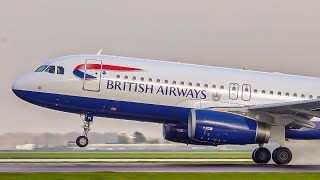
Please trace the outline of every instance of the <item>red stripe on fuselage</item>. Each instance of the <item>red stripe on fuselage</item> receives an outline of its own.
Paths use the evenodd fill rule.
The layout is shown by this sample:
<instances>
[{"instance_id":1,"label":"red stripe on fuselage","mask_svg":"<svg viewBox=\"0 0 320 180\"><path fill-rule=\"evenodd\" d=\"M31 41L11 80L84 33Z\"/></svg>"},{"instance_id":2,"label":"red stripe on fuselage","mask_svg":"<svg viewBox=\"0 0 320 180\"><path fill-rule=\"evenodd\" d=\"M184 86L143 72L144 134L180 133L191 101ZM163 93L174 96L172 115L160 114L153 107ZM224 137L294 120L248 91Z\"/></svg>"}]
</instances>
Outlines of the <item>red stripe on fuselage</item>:
<instances>
[{"instance_id":1,"label":"red stripe on fuselage","mask_svg":"<svg viewBox=\"0 0 320 180\"><path fill-rule=\"evenodd\" d=\"M131 71L140 70L142 69L136 68L126 67L120 66L106 65L102 65L102 70L106 70L121 71ZM86 67L88 69L93 69L97 70L101 69L101 64L87 64ZM75 69L76 70L84 70L85 68L85 64L80 64L82 65L78 65Z\"/></svg>"}]
</instances>

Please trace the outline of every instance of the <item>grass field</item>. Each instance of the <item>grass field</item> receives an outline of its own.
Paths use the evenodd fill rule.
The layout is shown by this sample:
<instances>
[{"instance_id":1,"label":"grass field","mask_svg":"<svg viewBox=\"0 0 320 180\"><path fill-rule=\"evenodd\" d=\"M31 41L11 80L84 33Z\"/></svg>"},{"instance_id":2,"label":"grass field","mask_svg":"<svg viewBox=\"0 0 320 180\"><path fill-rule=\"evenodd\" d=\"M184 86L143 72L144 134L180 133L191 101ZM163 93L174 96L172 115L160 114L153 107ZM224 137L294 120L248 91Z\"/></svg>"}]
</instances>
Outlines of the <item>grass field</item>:
<instances>
[{"instance_id":1,"label":"grass field","mask_svg":"<svg viewBox=\"0 0 320 180\"><path fill-rule=\"evenodd\" d=\"M193 159L191 158L200 159L251 159L251 152L0 152L0 159L165 159L169 158L188 159Z\"/></svg>"},{"instance_id":2,"label":"grass field","mask_svg":"<svg viewBox=\"0 0 320 180\"><path fill-rule=\"evenodd\" d=\"M122 179L129 179L150 180L152 177L152 180L162 179L173 179L177 180L194 179L200 180L199 179L244 179L288 179L292 180L297 179L319 179L320 173L0 173L0 179L12 180L19 179L28 180L43 179L47 180L68 179L82 180L101 179L115 180Z\"/></svg>"}]
</instances>

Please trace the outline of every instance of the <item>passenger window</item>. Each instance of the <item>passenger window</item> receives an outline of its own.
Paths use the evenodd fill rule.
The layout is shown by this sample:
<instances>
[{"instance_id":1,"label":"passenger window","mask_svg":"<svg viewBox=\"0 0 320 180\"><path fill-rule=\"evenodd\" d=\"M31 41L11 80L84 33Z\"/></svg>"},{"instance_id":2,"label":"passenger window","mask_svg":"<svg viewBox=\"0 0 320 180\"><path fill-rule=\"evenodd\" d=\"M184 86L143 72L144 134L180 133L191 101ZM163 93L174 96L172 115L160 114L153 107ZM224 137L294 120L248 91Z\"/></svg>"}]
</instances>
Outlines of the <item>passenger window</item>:
<instances>
[{"instance_id":1,"label":"passenger window","mask_svg":"<svg viewBox=\"0 0 320 180\"><path fill-rule=\"evenodd\" d=\"M184 82L182 80L180 84L183 85L184 85Z\"/></svg>"},{"instance_id":2,"label":"passenger window","mask_svg":"<svg viewBox=\"0 0 320 180\"><path fill-rule=\"evenodd\" d=\"M192 86L192 83L190 81L188 85L191 86Z\"/></svg>"},{"instance_id":3,"label":"passenger window","mask_svg":"<svg viewBox=\"0 0 320 180\"><path fill-rule=\"evenodd\" d=\"M301 98L305 98L305 95L303 94L302 93Z\"/></svg>"},{"instance_id":4,"label":"passenger window","mask_svg":"<svg viewBox=\"0 0 320 180\"><path fill-rule=\"evenodd\" d=\"M212 85L212 88L215 89L216 87L216 85Z\"/></svg>"},{"instance_id":5,"label":"passenger window","mask_svg":"<svg viewBox=\"0 0 320 180\"><path fill-rule=\"evenodd\" d=\"M157 79L157 83L160 83L161 82L160 79Z\"/></svg>"},{"instance_id":6,"label":"passenger window","mask_svg":"<svg viewBox=\"0 0 320 180\"><path fill-rule=\"evenodd\" d=\"M224 89L224 86L220 86L220 89Z\"/></svg>"},{"instance_id":7,"label":"passenger window","mask_svg":"<svg viewBox=\"0 0 320 180\"><path fill-rule=\"evenodd\" d=\"M288 98L290 94L288 93L286 93L286 95Z\"/></svg>"},{"instance_id":8,"label":"passenger window","mask_svg":"<svg viewBox=\"0 0 320 180\"><path fill-rule=\"evenodd\" d=\"M199 87L200 87L200 83L197 83L196 86Z\"/></svg>"},{"instance_id":9,"label":"passenger window","mask_svg":"<svg viewBox=\"0 0 320 180\"><path fill-rule=\"evenodd\" d=\"M317 96L317 99L320 99L320 96Z\"/></svg>"},{"instance_id":10,"label":"passenger window","mask_svg":"<svg viewBox=\"0 0 320 180\"><path fill-rule=\"evenodd\" d=\"M313 96L311 95L308 97L311 99L313 99Z\"/></svg>"},{"instance_id":11,"label":"passenger window","mask_svg":"<svg viewBox=\"0 0 320 180\"><path fill-rule=\"evenodd\" d=\"M64 73L64 68L60 66L58 66L57 69L57 74L63 75Z\"/></svg>"},{"instance_id":12,"label":"passenger window","mask_svg":"<svg viewBox=\"0 0 320 180\"><path fill-rule=\"evenodd\" d=\"M116 78L119 79L120 79L120 75L117 75Z\"/></svg>"},{"instance_id":13,"label":"passenger window","mask_svg":"<svg viewBox=\"0 0 320 180\"><path fill-rule=\"evenodd\" d=\"M149 82L152 82L152 78L149 78Z\"/></svg>"},{"instance_id":14,"label":"passenger window","mask_svg":"<svg viewBox=\"0 0 320 180\"><path fill-rule=\"evenodd\" d=\"M281 96L281 92L278 92L278 96Z\"/></svg>"},{"instance_id":15,"label":"passenger window","mask_svg":"<svg viewBox=\"0 0 320 180\"><path fill-rule=\"evenodd\" d=\"M265 90L262 90L262 94L265 94Z\"/></svg>"},{"instance_id":16,"label":"passenger window","mask_svg":"<svg viewBox=\"0 0 320 180\"><path fill-rule=\"evenodd\" d=\"M136 80L136 77L134 76L133 75L132 80Z\"/></svg>"},{"instance_id":17,"label":"passenger window","mask_svg":"<svg viewBox=\"0 0 320 180\"><path fill-rule=\"evenodd\" d=\"M254 93L257 93L259 91L256 89L254 89Z\"/></svg>"},{"instance_id":18,"label":"passenger window","mask_svg":"<svg viewBox=\"0 0 320 180\"><path fill-rule=\"evenodd\" d=\"M173 81L172 84L176 84L176 81Z\"/></svg>"},{"instance_id":19,"label":"passenger window","mask_svg":"<svg viewBox=\"0 0 320 180\"><path fill-rule=\"evenodd\" d=\"M52 74L55 74L55 66L50 66L44 71Z\"/></svg>"},{"instance_id":20,"label":"passenger window","mask_svg":"<svg viewBox=\"0 0 320 180\"><path fill-rule=\"evenodd\" d=\"M144 81L144 78L142 77L139 79L142 81Z\"/></svg>"},{"instance_id":21,"label":"passenger window","mask_svg":"<svg viewBox=\"0 0 320 180\"><path fill-rule=\"evenodd\" d=\"M163 83L168 84L168 80L164 80L166 81Z\"/></svg>"},{"instance_id":22,"label":"passenger window","mask_svg":"<svg viewBox=\"0 0 320 180\"><path fill-rule=\"evenodd\" d=\"M273 95L274 94L273 91L270 91L270 95Z\"/></svg>"},{"instance_id":23,"label":"passenger window","mask_svg":"<svg viewBox=\"0 0 320 180\"><path fill-rule=\"evenodd\" d=\"M295 93L292 95L295 97L297 97L297 94Z\"/></svg>"},{"instance_id":24,"label":"passenger window","mask_svg":"<svg viewBox=\"0 0 320 180\"><path fill-rule=\"evenodd\" d=\"M129 76L124 76L124 80L125 78L127 81L128 77Z\"/></svg>"},{"instance_id":25,"label":"passenger window","mask_svg":"<svg viewBox=\"0 0 320 180\"><path fill-rule=\"evenodd\" d=\"M208 84L205 84L204 87L207 88L208 88Z\"/></svg>"}]
</instances>

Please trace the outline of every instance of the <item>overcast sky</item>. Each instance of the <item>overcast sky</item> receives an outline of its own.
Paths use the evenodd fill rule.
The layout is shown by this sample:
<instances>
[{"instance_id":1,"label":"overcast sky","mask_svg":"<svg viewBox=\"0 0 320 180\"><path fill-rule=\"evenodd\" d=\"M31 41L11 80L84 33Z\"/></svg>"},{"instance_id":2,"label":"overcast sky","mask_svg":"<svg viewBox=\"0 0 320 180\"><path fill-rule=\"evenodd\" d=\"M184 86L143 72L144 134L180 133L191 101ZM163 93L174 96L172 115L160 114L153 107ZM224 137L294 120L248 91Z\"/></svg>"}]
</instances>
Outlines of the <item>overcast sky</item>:
<instances>
[{"instance_id":1,"label":"overcast sky","mask_svg":"<svg viewBox=\"0 0 320 180\"><path fill-rule=\"evenodd\" d=\"M105 49L102 53L107 54L211 65L267 71L316 76L320 76L320 19L320 0L267 0L263 1L251 0L202 0L196 1L178 0L163 0L159 1L145 0L126 1L118 0L32 0L25 1L16 0L0 0L0 37L1 85L0 94L1 104L0 133L13 132L68 132L73 131L82 132L81 121L77 115L62 113L40 108L22 101L13 95L11 85L15 78L34 70L48 59L64 55L95 53L101 48ZM161 125L97 118L93 127L93 131L100 132L120 132L125 131L131 133L136 130L140 130L149 136L157 137L161 136Z\"/></svg>"}]
</instances>

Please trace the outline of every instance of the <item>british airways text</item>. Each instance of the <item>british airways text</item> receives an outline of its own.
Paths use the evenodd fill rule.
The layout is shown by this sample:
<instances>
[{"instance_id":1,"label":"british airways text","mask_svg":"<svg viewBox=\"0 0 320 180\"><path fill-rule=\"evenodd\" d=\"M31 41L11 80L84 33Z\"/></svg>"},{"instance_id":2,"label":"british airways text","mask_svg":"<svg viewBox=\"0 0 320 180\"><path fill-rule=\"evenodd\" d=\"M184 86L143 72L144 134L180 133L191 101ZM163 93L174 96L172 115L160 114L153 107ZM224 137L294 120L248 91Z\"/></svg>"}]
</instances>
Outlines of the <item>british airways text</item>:
<instances>
[{"instance_id":1,"label":"british airways text","mask_svg":"<svg viewBox=\"0 0 320 180\"><path fill-rule=\"evenodd\" d=\"M206 90L201 90L185 88L177 87L161 86L163 85L157 86L150 84L139 83L127 82L122 82L118 81L108 80L107 83L107 89L113 90L133 92L151 94L156 94L170 96L177 96L190 98L201 99L206 99L207 95L206 94Z\"/></svg>"}]
</instances>

